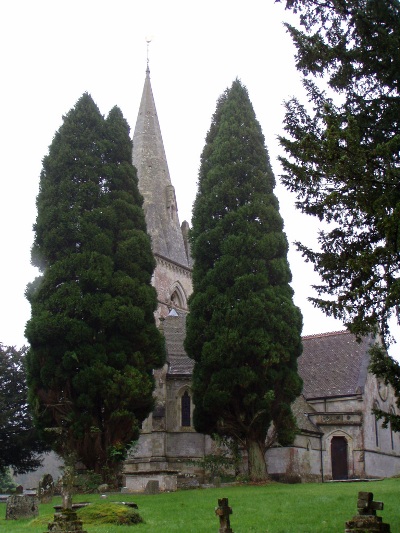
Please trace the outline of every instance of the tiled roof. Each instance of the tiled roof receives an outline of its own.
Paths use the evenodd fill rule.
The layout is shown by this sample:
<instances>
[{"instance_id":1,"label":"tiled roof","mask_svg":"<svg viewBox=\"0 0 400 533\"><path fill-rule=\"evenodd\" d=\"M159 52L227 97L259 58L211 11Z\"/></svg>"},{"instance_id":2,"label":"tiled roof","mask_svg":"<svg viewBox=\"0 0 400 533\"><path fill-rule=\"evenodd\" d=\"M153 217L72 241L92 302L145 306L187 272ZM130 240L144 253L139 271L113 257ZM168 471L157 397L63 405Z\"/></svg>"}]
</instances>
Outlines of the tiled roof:
<instances>
[{"instance_id":1,"label":"tiled roof","mask_svg":"<svg viewBox=\"0 0 400 533\"><path fill-rule=\"evenodd\" d=\"M303 353L298 362L300 374L304 382L303 393L306 399L354 395L363 391L369 362L368 348L372 341L365 337L359 344L354 335L345 330L336 332L328 333L303 337Z\"/></svg>"},{"instance_id":2,"label":"tiled roof","mask_svg":"<svg viewBox=\"0 0 400 533\"><path fill-rule=\"evenodd\" d=\"M169 366L168 374L173 375L191 375L193 371L194 361L188 357L184 349L185 329L186 318L185 314L174 316L167 316L162 323L162 327L166 341L167 359Z\"/></svg>"}]
</instances>

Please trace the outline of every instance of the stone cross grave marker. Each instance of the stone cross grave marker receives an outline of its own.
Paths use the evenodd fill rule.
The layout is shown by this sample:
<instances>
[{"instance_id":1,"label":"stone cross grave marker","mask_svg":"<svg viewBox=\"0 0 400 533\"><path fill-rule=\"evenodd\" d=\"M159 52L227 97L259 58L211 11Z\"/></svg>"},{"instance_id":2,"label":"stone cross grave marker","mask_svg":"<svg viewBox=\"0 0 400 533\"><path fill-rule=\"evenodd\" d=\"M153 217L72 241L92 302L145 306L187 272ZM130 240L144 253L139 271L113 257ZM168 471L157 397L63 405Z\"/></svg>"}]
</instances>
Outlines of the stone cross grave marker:
<instances>
[{"instance_id":1,"label":"stone cross grave marker","mask_svg":"<svg viewBox=\"0 0 400 533\"><path fill-rule=\"evenodd\" d=\"M367 492L358 492L357 508L358 514L346 523L345 533L390 533L390 525L382 522L382 518L376 515L376 510L383 510L383 502L375 502L373 499L373 493Z\"/></svg>"},{"instance_id":2,"label":"stone cross grave marker","mask_svg":"<svg viewBox=\"0 0 400 533\"><path fill-rule=\"evenodd\" d=\"M232 513L232 508L228 504L228 498L223 498L218 500L218 507L215 508L215 512L218 517L219 515L220 524L219 533L234 533L230 526L230 516Z\"/></svg>"}]
</instances>

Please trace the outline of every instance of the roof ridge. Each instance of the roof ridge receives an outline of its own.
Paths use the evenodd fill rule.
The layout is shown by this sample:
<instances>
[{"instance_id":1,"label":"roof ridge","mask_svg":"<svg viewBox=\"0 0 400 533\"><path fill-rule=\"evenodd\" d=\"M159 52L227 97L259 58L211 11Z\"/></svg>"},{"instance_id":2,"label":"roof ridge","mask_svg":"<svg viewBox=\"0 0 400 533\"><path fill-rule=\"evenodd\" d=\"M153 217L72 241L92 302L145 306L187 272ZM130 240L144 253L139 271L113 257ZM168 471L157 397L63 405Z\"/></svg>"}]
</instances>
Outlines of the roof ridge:
<instances>
[{"instance_id":1,"label":"roof ridge","mask_svg":"<svg viewBox=\"0 0 400 533\"><path fill-rule=\"evenodd\" d=\"M350 331L346 329L347 330L340 330L329 332L313 334L302 336L302 338L303 340L308 339L322 337L326 337L335 335L350 334L352 333Z\"/></svg>"}]
</instances>

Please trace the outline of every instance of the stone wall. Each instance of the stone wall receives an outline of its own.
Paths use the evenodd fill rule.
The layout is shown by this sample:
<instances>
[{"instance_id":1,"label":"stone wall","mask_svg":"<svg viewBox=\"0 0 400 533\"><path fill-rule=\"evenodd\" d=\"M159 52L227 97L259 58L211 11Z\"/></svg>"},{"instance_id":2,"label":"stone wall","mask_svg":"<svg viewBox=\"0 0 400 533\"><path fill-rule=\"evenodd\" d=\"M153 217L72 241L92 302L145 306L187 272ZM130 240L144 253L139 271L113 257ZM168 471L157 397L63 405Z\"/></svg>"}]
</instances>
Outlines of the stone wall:
<instances>
[{"instance_id":1,"label":"stone wall","mask_svg":"<svg viewBox=\"0 0 400 533\"><path fill-rule=\"evenodd\" d=\"M141 472L140 475L131 475L126 477L126 484L123 492L145 492L148 481L158 481L160 491L177 491L177 474L159 473L145 473Z\"/></svg>"}]
</instances>

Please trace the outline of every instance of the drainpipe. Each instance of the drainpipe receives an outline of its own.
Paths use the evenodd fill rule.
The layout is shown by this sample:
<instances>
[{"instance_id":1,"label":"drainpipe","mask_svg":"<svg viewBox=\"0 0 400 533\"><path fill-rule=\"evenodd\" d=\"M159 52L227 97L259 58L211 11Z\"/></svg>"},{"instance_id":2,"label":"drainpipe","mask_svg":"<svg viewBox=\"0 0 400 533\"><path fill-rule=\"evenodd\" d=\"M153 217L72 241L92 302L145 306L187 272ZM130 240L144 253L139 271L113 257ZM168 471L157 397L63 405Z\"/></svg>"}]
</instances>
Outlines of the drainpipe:
<instances>
[{"instance_id":1,"label":"drainpipe","mask_svg":"<svg viewBox=\"0 0 400 533\"><path fill-rule=\"evenodd\" d=\"M321 434L320 437L320 454L321 472L321 481L323 484L324 480L324 476L323 461L323 451L322 442L323 434Z\"/></svg>"}]
</instances>

